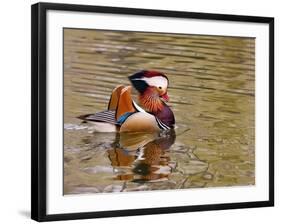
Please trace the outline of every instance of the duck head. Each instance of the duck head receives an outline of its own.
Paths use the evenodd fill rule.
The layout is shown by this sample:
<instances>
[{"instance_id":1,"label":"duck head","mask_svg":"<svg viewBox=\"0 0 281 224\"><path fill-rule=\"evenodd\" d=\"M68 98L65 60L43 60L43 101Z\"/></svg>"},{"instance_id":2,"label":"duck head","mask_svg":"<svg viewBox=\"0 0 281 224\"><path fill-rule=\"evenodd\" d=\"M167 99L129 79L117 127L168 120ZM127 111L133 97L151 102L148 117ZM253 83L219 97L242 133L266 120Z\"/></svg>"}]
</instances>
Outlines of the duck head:
<instances>
[{"instance_id":1,"label":"duck head","mask_svg":"<svg viewBox=\"0 0 281 224\"><path fill-rule=\"evenodd\" d=\"M153 112L157 112L158 110L162 110L165 105L164 101L168 102L169 98L167 92L169 81L167 77L163 73L156 71L149 71L145 70L138 72L128 77L134 87L139 93L139 100L143 107L147 110Z\"/></svg>"}]
</instances>

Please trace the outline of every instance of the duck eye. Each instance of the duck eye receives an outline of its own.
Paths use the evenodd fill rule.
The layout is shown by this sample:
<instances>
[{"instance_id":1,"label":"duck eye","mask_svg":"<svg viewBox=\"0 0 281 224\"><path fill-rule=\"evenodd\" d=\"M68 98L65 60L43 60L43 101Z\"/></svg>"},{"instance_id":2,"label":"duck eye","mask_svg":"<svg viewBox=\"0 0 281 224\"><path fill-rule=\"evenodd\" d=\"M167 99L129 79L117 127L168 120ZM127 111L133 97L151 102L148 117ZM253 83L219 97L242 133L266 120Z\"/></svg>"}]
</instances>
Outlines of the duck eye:
<instances>
[{"instance_id":1,"label":"duck eye","mask_svg":"<svg viewBox=\"0 0 281 224\"><path fill-rule=\"evenodd\" d=\"M162 89L162 87L160 86L157 88Z\"/></svg>"}]
</instances>

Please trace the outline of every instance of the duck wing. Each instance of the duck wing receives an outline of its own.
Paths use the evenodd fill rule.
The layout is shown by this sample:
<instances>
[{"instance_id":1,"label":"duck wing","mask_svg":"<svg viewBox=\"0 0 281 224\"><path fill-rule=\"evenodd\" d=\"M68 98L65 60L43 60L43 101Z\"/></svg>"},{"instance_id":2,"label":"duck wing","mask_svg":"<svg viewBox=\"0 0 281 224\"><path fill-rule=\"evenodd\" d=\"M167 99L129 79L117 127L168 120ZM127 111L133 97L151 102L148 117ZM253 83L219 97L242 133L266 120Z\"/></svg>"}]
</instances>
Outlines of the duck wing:
<instances>
[{"instance_id":1,"label":"duck wing","mask_svg":"<svg viewBox=\"0 0 281 224\"><path fill-rule=\"evenodd\" d=\"M127 86L122 89L119 97L118 104L116 110L115 118L117 121L125 114L131 114L135 112L136 112L136 110L133 104L132 96L131 95L131 91L132 87L131 86Z\"/></svg>"},{"instance_id":2,"label":"duck wing","mask_svg":"<svg viewBox=\"0 0 281 224\"><path fill-rule=\"evenodd\" d=\"M132 99L131 92L132 87L131 86L127 86L125 87L120 85L115 88L112 92L110 100L108 106L108 110L103 111L95 113L96 114L88 114L79 116L78 118L85 121L93 121L104 122L113 124L117 125L121 125L130 115L137 111L135 107Z\"/></svg>"},{"instance_id":3,"label":"duck wing","mask_svg":"<svg viewBox=\"0 0 281 224\"><path fill-rule=\"evenodd\" d=\"M108 105L108 110L116 110L116 109L118 105L119 100L121 93L122 89L126 87L123 85L119 85L114 89L113 89Z\"/></svg>"}]
</instances>

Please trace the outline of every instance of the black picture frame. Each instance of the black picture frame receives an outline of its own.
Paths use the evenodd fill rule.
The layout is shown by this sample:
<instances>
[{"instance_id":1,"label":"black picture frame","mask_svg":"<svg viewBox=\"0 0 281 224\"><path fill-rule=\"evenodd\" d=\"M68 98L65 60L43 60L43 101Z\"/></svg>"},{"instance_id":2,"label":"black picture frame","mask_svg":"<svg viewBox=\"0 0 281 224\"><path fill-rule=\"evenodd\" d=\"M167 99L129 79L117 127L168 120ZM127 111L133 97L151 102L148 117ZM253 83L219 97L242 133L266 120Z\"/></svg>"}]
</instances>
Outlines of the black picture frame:
<instances>
[{"instance_id":1,"label":"black picture frame","mask_svg":"<svg viewBox=\"0 0 281 224\"><path fill-rule=\"evenodd\" d=\"M274 18L268 17L264 17L200 13L177 11L169 11L145 9L111 7L49 3L38 3L32 5L31 18L31 24L32 28L31 35L31 39L32 43L31 48L31 67L32 87L31 91L32 95L31 116L32 137L31 172L31 218L38 221L47 221L109 217L153 214L185 212L214 210L248 208L274 206ZM47 119L46 91L46 14L48 10L57 10L81 12L95 12L130 15L152 16L156 16L180 18L185 18L242 22L249 22L269 24L269 95L269 184L269 200L265 201L234 203L188 206L166 207L138 209L91 212L80 213L54 214L50 215L46 213L46 137Z\"/></svg>"}]
</instances>

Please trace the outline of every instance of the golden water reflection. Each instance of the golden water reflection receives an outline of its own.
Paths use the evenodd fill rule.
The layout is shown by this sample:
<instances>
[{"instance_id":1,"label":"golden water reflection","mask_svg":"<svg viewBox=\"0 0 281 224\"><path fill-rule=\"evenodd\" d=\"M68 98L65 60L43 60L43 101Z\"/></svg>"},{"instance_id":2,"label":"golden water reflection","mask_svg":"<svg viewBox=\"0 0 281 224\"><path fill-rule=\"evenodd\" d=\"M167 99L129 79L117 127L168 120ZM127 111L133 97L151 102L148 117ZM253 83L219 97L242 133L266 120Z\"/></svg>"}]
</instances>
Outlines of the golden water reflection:
<instances>
[{"instance_id":1,"label":"golden water reflection","mask_svg":"<svg viewBox=\"0 0 281 224\"><path fill-rule=\"evenodd\" d=\"M165 133L128 133L108 134L104 133L98 136L99 142L90 134L85 138L82 138L82 144L89 146L84 150L79 150L71 148L66 150L65 161L65 167L68 172L65 173L66 181L64 191L70 194L85 193L140 191L139 190L179 189L189 187L196 187L190 180L197 175L208 176L212 179L212 174L207 173L208 165L205 161L200 160L193 152L194 148L175 143L176 137L175 131L169 131Z\"/></svg>"},{"instance_id":2,"label":"golden water reflection","mask_svg":"<svg viewBox=\"0 0 281 224\"><path fill-rule=\"evenodd\" d=\"M131 180L136 182L153 181L162 181L167 180L170 174L175 167L175 162L171 161L169 154L170 147L174 144L176 136L174 132L166 133L160 137L155 134L131 133L133 134L126 133L122 133L118 134L117 141L114 149L108 150L108 155L111 162L112 167L117 170L116 179L121 180ZM144 142L144 135L147 142Z\"/></svg>"}]
</instances>

